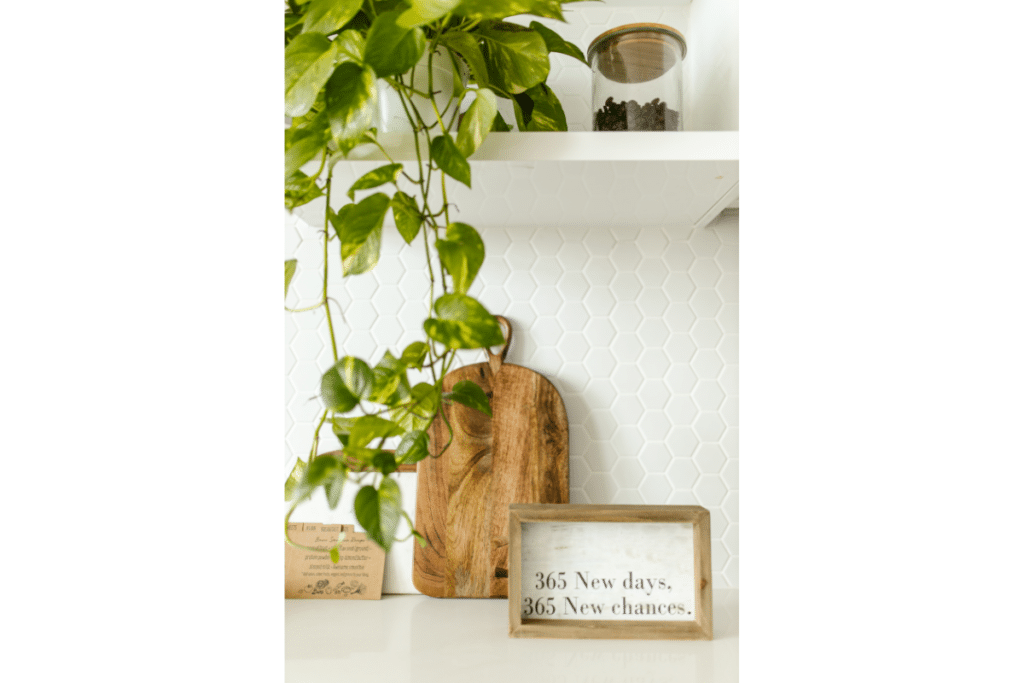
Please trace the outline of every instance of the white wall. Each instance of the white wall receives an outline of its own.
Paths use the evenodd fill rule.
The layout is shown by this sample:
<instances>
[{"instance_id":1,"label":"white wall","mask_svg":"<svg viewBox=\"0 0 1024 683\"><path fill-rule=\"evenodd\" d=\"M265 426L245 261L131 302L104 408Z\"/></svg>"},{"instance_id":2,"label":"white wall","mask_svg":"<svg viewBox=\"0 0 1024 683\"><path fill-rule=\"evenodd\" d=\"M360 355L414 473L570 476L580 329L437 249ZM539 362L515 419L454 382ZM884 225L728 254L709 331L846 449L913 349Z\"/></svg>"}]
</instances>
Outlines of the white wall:
<instances>
[{"instance_id":1,"label":"white wall","mask_svg":"<svg viewBox=\"0 0 1024 683\"><path fill-rule=\"evenodd\" d=\"M545 374L563 395L570 423L570 482L572 503L702 504L711 511L715 578L722 586L738 586L738 218L730 215L699 231L665 225L642 227L535 226L479 227L489 252L472 292L493 312L506 314L516 328L508 360ZM378 270L332 283L345 310L345 322L336 320L340 352L378 361L386 347L394 351L421 337L426 308L422 245L407 248L394 230L387 230ZM298 455L305 457L320 404L316 398L320 373L331 364L329 338L321 311L286 315L286 475ZM288 305L299 307L317 301L320 235L297 217L287 217L288 253L300 256L300 267ZM411 543L392 552L385 591L411 593ZM296 521L351 522L351 489L339 509L331 513L320 496L297 511ZM401 475L407 511L415 512L415 473ZM569 207L588 200L584 183L580 195L558 196ZM463 363L480 362L483 352L464 352ZM335 447L334 437L325 430L327 448Z\"/></svg>"}]
</instances>

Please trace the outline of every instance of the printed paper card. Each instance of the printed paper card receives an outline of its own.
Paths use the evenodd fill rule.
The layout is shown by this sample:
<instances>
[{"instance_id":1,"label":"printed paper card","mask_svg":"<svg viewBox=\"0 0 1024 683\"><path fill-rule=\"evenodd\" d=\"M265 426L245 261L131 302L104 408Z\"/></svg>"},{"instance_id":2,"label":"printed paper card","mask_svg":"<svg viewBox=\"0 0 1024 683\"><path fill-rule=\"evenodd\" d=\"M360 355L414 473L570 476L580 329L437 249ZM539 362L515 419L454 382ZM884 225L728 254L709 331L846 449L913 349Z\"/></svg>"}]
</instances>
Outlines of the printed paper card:
<instances>
[{"instance_id":1,"label":"printed paper card","mask_svg":"<svg viewBox=\"0 0 1024 683\"><path fill-rule=\"evenodd\" d=\"M285 598L305 599L377 600L381 598L385 552L362 533L357 533L351 525L295 523L289 525L289 535L293 542L303 546L325 549L323 553L316 553L285 544ZM334 564L326 552L335 544L343 529L346 535L339 548L339 562Z\"/></svg>"}]
</instances>

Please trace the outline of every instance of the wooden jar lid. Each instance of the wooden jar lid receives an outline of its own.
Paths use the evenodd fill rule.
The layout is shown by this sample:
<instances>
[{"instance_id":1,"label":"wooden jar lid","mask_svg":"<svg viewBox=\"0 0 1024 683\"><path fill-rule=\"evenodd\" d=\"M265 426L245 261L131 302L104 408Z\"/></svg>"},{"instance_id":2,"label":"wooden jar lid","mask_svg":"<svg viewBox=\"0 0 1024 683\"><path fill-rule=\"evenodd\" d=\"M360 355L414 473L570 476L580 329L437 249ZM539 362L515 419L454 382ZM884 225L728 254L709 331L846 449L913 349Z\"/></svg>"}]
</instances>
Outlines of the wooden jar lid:
<instances>
[{"instance_id":1,"label":"wooden jar lid","mask_svg":"<svg viewBox=\"0 0 1024 683\"><path fill-rule=\"evenodd\" d=\"M654 23L635 23L625 25L606 31L593 40L587 51L588 62L594 67L594 57L597 56L597 68L606 78L621 83L637 83L652 80L662 75L675 64L674 52L669 59L665 53L672 39L680 48L680 60L686 56L686 43L682 34L670 26Z\"/></svg>"}]
</instances>

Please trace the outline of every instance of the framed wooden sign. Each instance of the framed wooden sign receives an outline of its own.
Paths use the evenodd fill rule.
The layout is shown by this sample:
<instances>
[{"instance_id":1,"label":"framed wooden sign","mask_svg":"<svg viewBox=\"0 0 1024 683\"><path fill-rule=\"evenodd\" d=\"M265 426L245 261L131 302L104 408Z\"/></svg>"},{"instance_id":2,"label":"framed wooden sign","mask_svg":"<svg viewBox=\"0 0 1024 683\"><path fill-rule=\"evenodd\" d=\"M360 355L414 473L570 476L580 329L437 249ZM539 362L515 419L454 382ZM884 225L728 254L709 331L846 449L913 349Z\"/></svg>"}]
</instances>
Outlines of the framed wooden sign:
<instances>
[{"instance_id":1,"label":"framed wooden sign","mask_svg":"<svg viewBox=\"0 0 1024 683\"><path fill-rule=\"evenodd\" d=\"M710 541L710 513L701 506L569 505L511 504L509 514L509 605L510 637L527 638L684 639L711 639L713 634Z\"/></svg>"}]
</instances>

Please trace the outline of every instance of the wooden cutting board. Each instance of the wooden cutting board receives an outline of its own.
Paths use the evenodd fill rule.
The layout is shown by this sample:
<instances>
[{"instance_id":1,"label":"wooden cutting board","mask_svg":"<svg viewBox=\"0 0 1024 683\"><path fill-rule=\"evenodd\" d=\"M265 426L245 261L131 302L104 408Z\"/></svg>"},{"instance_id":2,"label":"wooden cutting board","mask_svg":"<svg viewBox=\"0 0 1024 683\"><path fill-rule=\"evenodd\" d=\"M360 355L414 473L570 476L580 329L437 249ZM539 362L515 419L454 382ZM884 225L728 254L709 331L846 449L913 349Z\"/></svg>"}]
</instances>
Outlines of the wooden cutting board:
<instances>
[{"instance_id":1,"label":"wooden cutting board","mask_svg":"<svg viewBox=\"0 0 1024 683\"><path fill-rule=\"evenodd\" d=\"M500 355L490 353L488 362L465 366L449 373L444 380L444 390L449 392L458 381L471 380L480 385L490 398L493 418L457 403L443 408L454 432L453 442L440 457L428 457L418 464L416 527L430 542L425 549L414 543L413 583L420 592L433 597L508 597L508 506L512 503L569 503L568 424L563 401L554 386L541 375L524 367L503 363L511 340L511 325L504 317L496 316L506 331L506 343ZM429 430L431 456L437 455L448 441L449 433L442 419L435 419Z\"/></svg>"}]
</instances>

